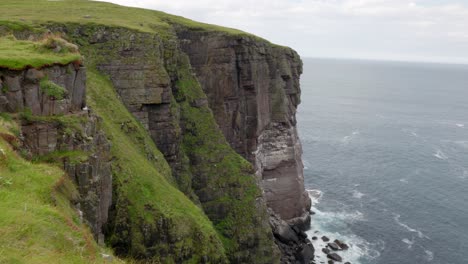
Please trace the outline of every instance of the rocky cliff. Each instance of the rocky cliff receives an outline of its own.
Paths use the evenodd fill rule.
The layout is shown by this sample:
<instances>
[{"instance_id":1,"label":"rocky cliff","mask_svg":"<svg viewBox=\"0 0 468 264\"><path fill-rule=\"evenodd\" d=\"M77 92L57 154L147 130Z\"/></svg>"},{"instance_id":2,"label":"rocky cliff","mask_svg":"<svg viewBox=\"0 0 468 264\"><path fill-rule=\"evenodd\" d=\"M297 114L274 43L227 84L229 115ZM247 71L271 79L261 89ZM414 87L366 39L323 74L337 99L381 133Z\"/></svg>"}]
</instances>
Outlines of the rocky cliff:
<instances>
[{"instance_id":1,"label":"rocky cliff","mask_svg":"<svg viewBox=\"0 0 468 264\"><path fill-rule=\"evenodd\" d=\"M85 90L86 72L85 68L76 63L63 66L55 66L38 69L31 68L26 70L0 70L0 86L2 91L0 95L0 112L22 113L21 124L23 147L23 154L32 159L46 159L61 162L64 169L79 188L80 197L75 201L75 205L83 215L97 239L103 242L102 225L107 222L108 212L112 197L112 176L110 170L110 145L102 131L99 130L99 121L96 116L83 109L85 105Z\"/></svg>"},{"instance_id":2,"label":"rocky cliff","mask_svg":"<svg viewBox=\"0 0 468 264\"><path fill-rule=\"evenodd\" d=\"M188 55L202 87L207 95L210 107L220 128L232 147L255 166L256 174L261 180L261 184L268 206L283 219L295 224L306 226L310 220L309 211L311 204L310 199L304 188L301 142L298 137L296 126L296 110L300 100L300 88L299 79L302 72L302 63L297 53L291 49L274 45L254 37L239 37L223 34L192 31L180 27L178 33L182 48Z\"/></svg>"},{"instance_id":3,"label":"rocky cliff","mask_svg":"<svg viewBox=\"0 0 468 264\"><path fill-rule=\"evenodd\" d=\"M35 6L37 13L48 13L74 7L76 11L71 17L64 18L56 15L46 21L36 16L30 24L16 21L0 24L0 34L12 34L18 39L41 40L45 35L59 35L80 47L88 71L79 63L39 67L29 64L21 71L6 68L1 72L3 87L0 99L0 111L19 112L24 154L34 161L58 163L75 183L80 193L79 199L73 202L91 228L96 238L112 247L118 255L139 260L167 263L308 263L313 257L313 248L302 230L308 227L310 200L304 190L300 142L297 135L295 115L300 99L299 78L303 68L300 58L293 50L275 45L243 32L195 22L161 13L87 1L64 1ZM9 0L1 4L10 10L15 3ZM60 53L61 49L53 46L54 52Z\"/></svg>"}]
</instances>

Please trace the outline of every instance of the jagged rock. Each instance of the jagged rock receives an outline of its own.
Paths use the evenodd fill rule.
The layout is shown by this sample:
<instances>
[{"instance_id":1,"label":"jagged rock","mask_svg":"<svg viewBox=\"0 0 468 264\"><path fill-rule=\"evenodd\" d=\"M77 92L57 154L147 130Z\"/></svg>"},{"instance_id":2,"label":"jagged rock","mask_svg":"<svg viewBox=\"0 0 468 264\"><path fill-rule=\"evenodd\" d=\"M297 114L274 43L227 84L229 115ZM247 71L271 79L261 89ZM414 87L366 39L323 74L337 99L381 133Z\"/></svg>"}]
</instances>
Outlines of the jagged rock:
<instances>
[{"instance_id":1,"label":"jagged rock","mask_svg":"<svg viewBox=\"0 0 468 264\"><path fill-rule=\"evenodd\" d=\"M296 233L286 222L281 222L279 221L274 224L273 224L272 228L274 236L282 242L286 244L288 244L291 242L298 242L299 238Z\"/></svg>"},{"instance_id":2,"label":"jagged rock","mask_svg":"<svg viewBox=\"0 0 468 264\"><path fill-rule=\"evenodd\" d=\"M331 259L332 260L339 262L343 261L342 260L341 256L340 256L336 253L330 253L326 255L328 256L327 257Z\"/></svg>"},{"instance_id":3,"label":"jagged rock","mask_svg":"<svg viewBox=\"0 0 468 264\"><path fill-rule=\"evenodd\" d=\"M327 242L331 240L327 237L327 236L323 236L321 237L322 241Z\"/></svg>"},{"instance_id":4,"label":"jagged rock","mask_svg":"<svg viewBox=\"0 0 468 264\"><path fill-rule=\"evenodd\" d=\"M299 262L300 263L309 263L314 259L314 255L315 251L313 246L309 243L307 244L306 244L296 257L296 258Z\"/></svg>"},{"instance_id":5,"label":"jagged rock","mask_svg":"<svg viewBox=\"0 0 468 264\"><path fill-rule=\"evenodd\" d=\"M326 254L329 254L330 253L330 249L326 248L322 248L322 252Z\"/></svg>"},{"instance_id":6,"label":"jagged rock","mask_svg":"<svg viewBox=\"0 0 468 264\"><path fill-rule=\"evenodd\" d=\"M318 239L315 235L314 237L313 235L312 240L317 240Z\"/></svg>"},{"instance_id":7,"label":"jagged rock","mask_svg":"<svg viewBox=\"0 0 468 264\"><path fill-rule=\"evenodd\" d=\"M337 239L335 239L334 242L336 244L343 250L347 250L349 247L347 244Z\"/></svg>"},{"instance_id":8,"label":"jagged rock","mask_svg":"<svg viewBox=\"0 0 468 264\"><path fill-rule=\"evenodd\" d=\"M102 228L108 217L108 210L111 204L112 196L112 177L110 167L110 144L104 134L97 128L99 122L96 116L80 109L85 103L85 67L75 70L74 65L56 66L45 67L40 70L32 69L18 71L10 70L0 70L0 78L7 89L6 96L0 96L0 111L20 112L28 108L33 116L44 116L43 120L38 121L30 120L24 120L21 124L22 137L24 150L29 157L43 156L54 152L81 151L89 155L87 161L77 162L72 162L67 159L59 160L70 178L76 183L80 194L79 198L75 201L84 219L90 227L98 242L104 243ZM69 91L68 98L57 100L51 98L38 86L43 77ZM47 118L53 115L66 115L70 114L69 119L84 120L68 128L65 124Z\"/></svg>"},{"instance_id":9,"label":"jagged rock","mask_svg":"<svg viewBox=\"0 0 468 264\"><path fill-rule=\"evenodd\" d=\"M335 243L332 242L327 244L331 249L336 251L341 249L340 246L339 246Z\"/></svg>"},{"instance_id":10,"label":"jagged rock","mask_svg":"<svg viewBox=\"0 0 468 264\"><path fill-rule=\"evenodd\" d=\"M53 115L60 115L75 111L80 111L85 105L85 92L86 70L83 66L76 69L73 65L63 66L57 66L46 67L40 70L36 69L29 69L24 71L2 70L0 74L0 78L2 82L3 97L0 101L0 110L12 112L21 112L26 108L31 110L32 114L44 116ZM47 95L40 87L40 81L46 77L51 82L62 87L66 90L65 99L57 100Z\"/></svg>"}]
</instances>

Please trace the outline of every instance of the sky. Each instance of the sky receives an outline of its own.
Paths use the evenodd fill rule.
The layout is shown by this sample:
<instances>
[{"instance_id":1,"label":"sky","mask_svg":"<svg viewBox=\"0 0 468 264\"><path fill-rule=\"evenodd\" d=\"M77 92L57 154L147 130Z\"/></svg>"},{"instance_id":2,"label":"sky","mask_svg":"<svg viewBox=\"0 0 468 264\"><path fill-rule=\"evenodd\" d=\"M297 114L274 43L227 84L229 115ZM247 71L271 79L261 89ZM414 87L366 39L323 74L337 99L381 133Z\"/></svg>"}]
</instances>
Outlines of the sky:
<instances>
[{"instance_id":1,"label":"sky","mask_svg":"<svg viewBox=\"0 0 468 264\"><path fill-rule=\"evenodd\" d=\"M118 4L158 10L186 17L198 21L240 29L267 39L274 43L292 47L303 57L344 58L461 63L468 64L468 0L329 0L193 0L106 0Z\"/></svg>"}]
</instances>

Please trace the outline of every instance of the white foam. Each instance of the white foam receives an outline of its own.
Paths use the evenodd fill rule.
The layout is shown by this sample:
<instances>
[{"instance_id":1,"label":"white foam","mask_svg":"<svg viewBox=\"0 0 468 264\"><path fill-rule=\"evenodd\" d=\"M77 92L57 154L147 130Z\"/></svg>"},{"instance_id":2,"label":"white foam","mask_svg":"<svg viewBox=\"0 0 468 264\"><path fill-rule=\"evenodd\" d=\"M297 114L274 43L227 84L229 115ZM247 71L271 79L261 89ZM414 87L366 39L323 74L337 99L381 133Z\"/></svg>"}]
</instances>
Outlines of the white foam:
<instances>
[{"instance_id":1,"label":"white foam","mask_svg":"<svg viewBox=\"0 0 468 264\"><path fill-rule=\"evenodd\" d=\"M440 150L436 150L438 151L434 154L433 155L438 158L442 160L446 160L449 158Z\"/></svg>"},{"instance_id":2,"label":"white foam","mask_svg":"<svg viewBox=\"0 0 468 264\"><path fill-rule=\"evenodd\" d=\"M352 193L353 198L360 199L364 196L366 195L356 190L353 190L353 195Z\"/></svg>"},{"instance_id":3,"label":"white foam","mask_svg":"<svg viewBox=\"0 0 468 264\"><path fill-rule=\"evenodd\" d=\"M464 128L465 125L461 123L457 123L456 126L460 128Z\"/></svg>"},{"instance_id":4,"label":"white foam","mask_svg":"<svg viewBox=\"0 0 468 264\"><path fill-rule=\"evenodd\" d=\"M400 221L400 215L398 214L394 214L394 219L396 223L410 232L412 232L417 233L417 234L419 238L423 238L430 239L429 237L424 234L420 231L416 229L410 227L406 224Z\"/></svg>"},{"instance_id":5,"label":"white foam","mask_svg":"<svg viewBox=\"0 0 468 264\"><path fill-rule=\"evenodd\" d=\"M385 248L385 244L383 240L380 240L375 243L370 243L364 239L352 233L349 229L349 224L356 221L365 221L364 214L356 210L357 211L346 212L348 211L334 212L321 211L314 206L312 209L315 213L310 230L306 232L309 238L312 242L316 250L315 251L316 262L327 261L327 256L320 250L328 244L322 240L321 237L326 236L332 240L338 239L346 243L349 247L349 249L344 251L340 251L340 255L344 261L348 261L352 263L359 264L364 260L371 261L379 257L381 251ZM314 189L309 189L308 191L311 198L320 200L322 197L322 191ZM312 241L312 236L316 236L318 239Z\"/></svg>"},{"instance_id":6,"label":"white foam","mask_svg":"<svg viewBox=\"0 0 468 264\"><path fill-rule=\"evenodd\" d=\"M408 183L408 180L404 178L401 178L399 181L406 184Z\"/></svg>"},{"instance_id":7,"label":"white foam","mask_svg":"<svg viewBox=\"0 0 468 264\"><path fill-rule=\"evenodd\" d=\"M311 199L313 200L314 204L315 204L319 203L323 195L323 192L321 190L315 189L308 189L305 191L307 191Z\"/></svg>"},{"instance_id":8,"label":"white foam","mask_svg":"<svg viewBox=\"0 0 468 264\"><path fill-rule=\"evenodd\" d=\"M426 254L426 258L428 261L432 261L434 257L434 253L431 251L424 249L426 250L424 250Z\"/></svg>"},{"instance_id":9,"label":"white foam","mask_svg":"<svg viewBox=\"0 0 468 264\"><path fill-rule=\"evenodd\" d=\"M408 245L408 249L411 249L414 243L414 239L412 240L410 240L406 238L405 238L401 240L403 241L402 242Z\"/></svg>"}]
</instances>

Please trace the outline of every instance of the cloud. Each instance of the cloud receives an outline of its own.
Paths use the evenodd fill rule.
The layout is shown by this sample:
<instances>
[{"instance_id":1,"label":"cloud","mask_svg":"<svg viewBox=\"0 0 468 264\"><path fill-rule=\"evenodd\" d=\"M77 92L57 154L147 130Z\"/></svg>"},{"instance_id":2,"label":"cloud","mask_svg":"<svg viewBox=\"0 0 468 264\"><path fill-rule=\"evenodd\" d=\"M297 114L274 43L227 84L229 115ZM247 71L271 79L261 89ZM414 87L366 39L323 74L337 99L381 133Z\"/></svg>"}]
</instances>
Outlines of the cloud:
<instances>
[{"instance_id":1,"label":"cloud","mask_svg":"<svg viewBox=\"0 0 468 264\"><path fill-rule=\"evenodd\" d=\"M468 3L452 0L415 0L411 1L397 0L267 0L203 0L193 1L173 0L169 1L157 0L110 0L112 2L124 5L148 8L184 16L195 20L237 28L259 35L279 44L291 46L299 51L303 56L332 57L375 58L387 59L462 62L468 63Z\"/></svg>"}]
</instances>

